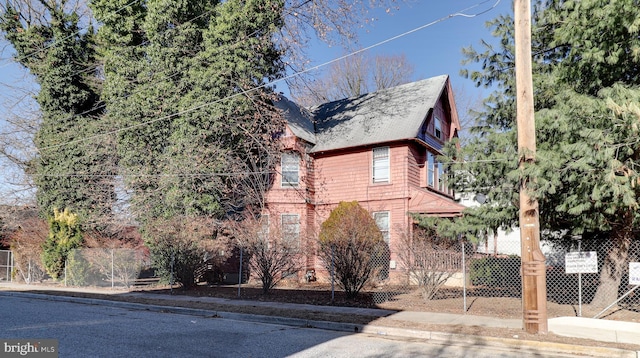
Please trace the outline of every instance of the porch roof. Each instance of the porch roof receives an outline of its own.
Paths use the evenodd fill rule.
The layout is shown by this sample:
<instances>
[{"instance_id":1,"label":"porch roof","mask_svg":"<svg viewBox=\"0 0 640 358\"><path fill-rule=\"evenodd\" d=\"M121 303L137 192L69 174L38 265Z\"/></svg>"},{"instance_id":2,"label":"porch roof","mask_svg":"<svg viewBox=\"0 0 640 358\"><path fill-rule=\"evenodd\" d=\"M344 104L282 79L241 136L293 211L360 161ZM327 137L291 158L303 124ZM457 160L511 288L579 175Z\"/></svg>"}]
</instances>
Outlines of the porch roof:
<instances>
[{"instance_id":1,"label":"porch roof","mask_svg":"<svg viewBox=\"0 0 640 358\"><path fill-rule=\"evenodd\" d=\"M438 194L422 188L410 188L409 212L412 213L423 214L431 216L450 217L454 217L461 216L463 211L466 207Z\"/></svg>"}]
</instances>

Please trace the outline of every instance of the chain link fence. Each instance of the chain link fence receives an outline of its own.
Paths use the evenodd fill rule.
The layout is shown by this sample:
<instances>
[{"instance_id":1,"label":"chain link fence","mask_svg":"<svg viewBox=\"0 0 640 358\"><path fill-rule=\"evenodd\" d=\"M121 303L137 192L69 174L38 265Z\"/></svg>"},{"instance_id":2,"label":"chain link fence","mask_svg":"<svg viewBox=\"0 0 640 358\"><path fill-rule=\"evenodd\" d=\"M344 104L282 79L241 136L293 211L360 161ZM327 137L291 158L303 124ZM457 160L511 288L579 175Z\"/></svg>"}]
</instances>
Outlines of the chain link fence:
<instances>
[{"instance_id":1,"label":"chain link fence","mask_svg":"<svg viewBox=\"0 0 640 358\"><path fill-rule=\"evenodd\" d=\"M445 243L432 240L416 240L410 245L397 245L392 249L389 262L377 262L380 267L389 266L389 274L387 278L376 283L377 289L372 291L375 303L381 303L403 294L419 292L423 299L430 302L430 306L434 307L448 300L449 306L460 307L461 313L467 310L475 299L480 297L489 298L500 297L521 300L521 274L520 239L518 233L500 234L474 244L461 240ZM640 290L635 290L640 283L640 241L633 241L622 251L611 241L586 244L583 240L574 240L567 243L541 242L541 248L546 258L546 278L547 304L570 306L577 316L582 316L583 307L588 308L590 316L614 306L640 312ZM450 301L458 301L452 306Z\"/></svg>"},{"instance_id":2,"label":"chain link fence","mask_svg":"<svg viewBox=\"0 0 640 358\"><path fill-rule=\"evenodd\" d=\"M0 250L0 281L13 281L12 277L14 265L12 252L8 250Z\"/></svg>"},{"instance_id":3,"label":"chain link fence","mask_svg":"<svg viewBox=\"0 0 640 358\"><path fill-rule=\"evenodd\" d=\"M64 274L59 280L68 286L86 286L120 288L129 288L138 282L141 272L150 266L149 259L147 255L144 251L131 249L85 248L83 249L77 249L70 252L65 263Z\"/></svg>"},{"instance_id":4,"label":"chain link fence","mask_svg":"<svg viewBox=\"0 0 640 358\"><path fill-rule=\"evenodd\" d=\"M481 298L502 298L517 301L521 300L521 263L519 234L503 234L491 236L478 243L471 243L461 238L457 240L435 240L426 235L422 239L400 240L393 242L384 254L374 257L375 272L370 283L364 289L377 304L400 299L401 295L413 294L436 309L440 305L456 308L457 312L464 313L472 308L474 300ZM640 311L640 290L636 290L640 280L640 241L633 241L622 250L611 241L597 242L582 240L573 240L566 243L542 242L541 247L546 259L546 288L548 305L558 305L570 308L580 317L584 306L591 317L593 312L601 312L615 305L619 309ZM67 258L64 274L59 281L69 286L84 286L129 288L139 281L143 270L150 268L150 259L144 251L129 249L103 249L75 249ZM0 251L0 280L34 276L29 272L38 265L14 264L9 253ZM310 276L307 268L291 279L302 285L316 281L331 284L331 270L324 271L318 259ZM239 271L246 277L246 262L241 272L238 263L245 261L237 259L223 270L230 279L216 284L242 285L247 283L246 279L238 282Z\"/></svg>"}]
</instances>

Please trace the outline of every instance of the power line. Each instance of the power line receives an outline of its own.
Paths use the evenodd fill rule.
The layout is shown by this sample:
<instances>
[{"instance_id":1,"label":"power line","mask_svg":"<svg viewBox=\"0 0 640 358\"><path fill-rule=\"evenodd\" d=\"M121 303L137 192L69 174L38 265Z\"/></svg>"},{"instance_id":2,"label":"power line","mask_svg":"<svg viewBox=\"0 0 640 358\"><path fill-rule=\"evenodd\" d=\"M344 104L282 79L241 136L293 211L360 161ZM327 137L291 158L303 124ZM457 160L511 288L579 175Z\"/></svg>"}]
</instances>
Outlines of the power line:
<instances>
[{"instance_id":1,"label":"power line","mask_svg":"<svg viewBox=\"0 0 640 358\"><path fill-rule=\"evenodd\" d=\"M34 56L39 53L52 47L70 38L80 34L83 30L84 31L88 29L80 29L61 39L56 40L50 43L39 49L28 54L22 56L15 60L16 62L20 62ZM116 14L137 2L141 0L134 0L129 3L123 6L113 13ZM0 68L5 67L12 62L8 62L0 66Z\"/></svg>"},{"instance_id":2,"label":"power line","mask_svg":"<svg viewBox=\"0 0 640 358\"><path fill-rule=\"evenodd\" d=\"M86 110L80 113L73 114L61 120L65 121L80 116L98 111L107 107L108 106L101 101L99 105ZM188 20L173 28L168 28L160 33L165 34L170 31L174 31L187 24L212 12L212 10L209 10ZM249 34L244 37L239 39L234 43L217 48L220 50L231 48L240 44L246 39L265 29L264 28L253 31L255 32ZM153 85L172 78L180 74L180 72L174 72L174 73L158 79L147 85ZM68 76L73 76L96 69L100 65L96 64L80 70ZM149 44L149 41L145 41L136 46L143 46ZM135 91L124 97L127 98L136 93Z\"/></svg>"},{"instance_id":3,"label":"power line","mask_svg":"<svg viewBox=\"0 0 640 358\"><path fill-rule=\"evenodd\" d=\"M38 149L41 151L57 148L67 145L80 143L98 138L107 135L113 135L122 132L138 128L169 119L207 107L221 102L241 96L245 96L255 91L260 90L273 85L318 69L348 58L416 32L455 17L459 17L472 18L483 14L495 8L502 0L485 0L472 6L420 26L413 29L363 48L323 63L294 73L249 89L241 91L223 98L196 106L170 114L133 125L117 129L100 134L45 147ZM490 8L474 14L465 14L466 11L480 6L483 4L495 1L494 5Z\"/></svg>"}]
</instances>

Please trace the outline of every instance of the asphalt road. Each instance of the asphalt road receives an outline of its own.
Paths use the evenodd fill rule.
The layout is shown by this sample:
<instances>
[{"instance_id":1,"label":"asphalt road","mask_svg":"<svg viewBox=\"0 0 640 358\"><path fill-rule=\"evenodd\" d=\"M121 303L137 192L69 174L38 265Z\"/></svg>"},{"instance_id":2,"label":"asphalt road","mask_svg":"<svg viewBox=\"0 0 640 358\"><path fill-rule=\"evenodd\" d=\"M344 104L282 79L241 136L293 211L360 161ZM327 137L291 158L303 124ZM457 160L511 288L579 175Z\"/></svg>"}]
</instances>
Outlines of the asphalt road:
<instances>
[{"instance_id":1,"label":"asphalt road","mask_svg":"<svg viewBox=\"0 0 640 358\"><path fill-rule=\"evenodd\" d=\"M21 297L0 296L0 339L58 339L60 357L287 357L481 357L541 357L540 352L514 351L502 351L487 347L458 345L454 342L428 343L413 340L294 327L273 324L237 321L225 319L126 309L106 306L44 300Z\"/></svg>"}]
</instances>

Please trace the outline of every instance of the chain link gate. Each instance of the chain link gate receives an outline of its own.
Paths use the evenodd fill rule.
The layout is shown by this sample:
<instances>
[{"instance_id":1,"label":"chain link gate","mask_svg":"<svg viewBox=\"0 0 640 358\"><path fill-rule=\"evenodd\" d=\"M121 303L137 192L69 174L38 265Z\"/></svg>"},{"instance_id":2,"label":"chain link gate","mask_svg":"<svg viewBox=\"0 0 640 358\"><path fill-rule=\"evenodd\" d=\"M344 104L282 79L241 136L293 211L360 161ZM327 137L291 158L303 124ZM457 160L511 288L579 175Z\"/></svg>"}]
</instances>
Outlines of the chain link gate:
<instances>
[{"instance_id":1,"label":"chain link gate","mask_svg":"<svg viewBox=\"0 0 640 358\"><path fill-rule=\"evenodd\" d=\"M12 252L9 250L0 250L0 281L13 281L12 275L14 267L13 256Z\"/></svg>"}]
</instances>

